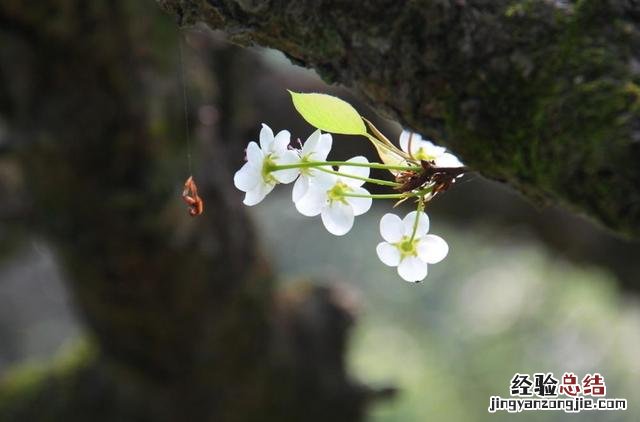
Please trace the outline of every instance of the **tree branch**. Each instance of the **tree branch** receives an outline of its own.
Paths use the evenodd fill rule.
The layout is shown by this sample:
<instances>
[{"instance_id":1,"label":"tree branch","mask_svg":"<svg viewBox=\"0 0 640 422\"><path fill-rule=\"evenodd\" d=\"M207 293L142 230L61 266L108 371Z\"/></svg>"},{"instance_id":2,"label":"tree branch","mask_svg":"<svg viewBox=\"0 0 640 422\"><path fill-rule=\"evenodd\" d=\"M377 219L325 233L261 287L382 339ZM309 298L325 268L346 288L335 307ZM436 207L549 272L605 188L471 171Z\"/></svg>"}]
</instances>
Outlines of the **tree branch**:
<instances>
[{"instance_id":1,"label":"tree branch","mask_svg":"<svg viewBox=\"0 0 640 422\"><path fill-rule=\"evenodd\" d=\"M164 9L180 17L183 25L201 21L227 32L231 40L243 44L257 44L281 50L297 64L315 68L326 81L346 84L365 97L378 109L398 119L401 123L451 148L469 165L488 177L509 183L534 201L560 203L591 216L619 233L640 237L640 77L640 7L636 2L591 0L576 2L532 0L526 2L471 0L423 0L411 1L373 0L365 2L310 0L291 2L260 0L157 0Z\"/></svg>"}]
</instances>

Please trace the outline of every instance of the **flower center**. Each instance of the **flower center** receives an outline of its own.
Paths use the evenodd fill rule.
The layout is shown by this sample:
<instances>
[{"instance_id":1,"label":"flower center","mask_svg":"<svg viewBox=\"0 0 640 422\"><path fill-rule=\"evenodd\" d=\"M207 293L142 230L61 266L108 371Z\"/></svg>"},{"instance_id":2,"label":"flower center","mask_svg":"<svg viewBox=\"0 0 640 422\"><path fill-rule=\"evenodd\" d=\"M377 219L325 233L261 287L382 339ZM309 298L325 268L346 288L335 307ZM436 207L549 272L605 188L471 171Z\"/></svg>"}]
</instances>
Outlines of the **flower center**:
<instances>
[{"instance_id":1,"label":"flower center","mask_svg":"<svg viewBox=\"0 0 640 422\"><path fill-rule=\"evenodd\" d=\"M410 236L403 236L403 238L398 242L394 244L397 247L401 254L401 258L403 259L410 256L417 256L417 246L419 239L414 239L412 240Z\"/></svg>"},{"instance_id":2,"label":"flower center","mask_svg":"<svg viewBox=\"0 0 640 422\"><path fill-rule=\"evenodd\" d=\"M337 182L332 188L327 191L327 197L330 203L332 203L335 201L339 201L343 203L348 204L343 195L353 190L343 182Z\"/></svg>"},{"instance_id":3,"label":"flower center","mask_svg":"<svg viewBox=\"0 0 640 422\"><path fill-rule=\"evenodd\" d=\"M264 159L261 173L263 179L265 183L277 183L277 181L271 173L273 168L276 164L274 160L276 159L272 154L268 154Z\"/></svg>"},{"instance_id":4,"label":"flower center","mask_svg":"<svg viewBox=\"0 0 640 422\"><path fill-rule=\"evenodd\" d=\"M428 154L425 150L425 149L421 147L413 154L414 158L415 158L422 161L432 161L436 159L436 156Z\"/></svg>"},{"instance_id":5,"label":"flower center","mask_svg":"<svg viewBox=\"0 0 640 422\"><path fill-rule=\"evenodd\" d=\"M299 170L301 175L310 176L312 173L312 168L308 167L301 167ZM305 163L313 161L311 158L313 152L301 157L300 162L301 163Z\"/></svg>"}]
</instances>

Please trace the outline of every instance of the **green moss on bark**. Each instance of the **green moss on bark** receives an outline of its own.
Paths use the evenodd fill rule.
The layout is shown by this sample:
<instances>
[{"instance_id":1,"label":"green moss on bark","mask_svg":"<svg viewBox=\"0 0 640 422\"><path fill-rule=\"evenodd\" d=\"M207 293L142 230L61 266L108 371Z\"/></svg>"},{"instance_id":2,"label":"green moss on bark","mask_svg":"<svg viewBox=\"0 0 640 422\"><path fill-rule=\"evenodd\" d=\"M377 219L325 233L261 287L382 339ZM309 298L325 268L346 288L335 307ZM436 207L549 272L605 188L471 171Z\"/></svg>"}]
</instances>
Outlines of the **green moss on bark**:
<instances>
[{"instance_id":1,"label":"green moss on bark","mask_svg":"<svg viewBox=\"0 0 640 422\"><path fill-rule=\"evenodd\" d=\"M368 98L375 107L458 153L466 163L488 177L507 182L535 201L562 203L597 220L621 234L640 237L640 139L640 120L637 89L640 69L640 30L637 24L640 6L622 0L565 2L534 0L519 2L507 0L493 1L420 0L409 2L374 0L358 3L306 0L297 2L255 1L248 8L242 1L162 0L164 8L198 6L213 10L221 19L212 20L205 14L191 14L189 23L199 20L228 31L232 40L247 44L253 42L282 50L296 63L315 68L326 80L344 83Z\"/></svg>"},{"instance_id":2,"label":"green moss on bark","mask_svg":"<svg viewBox=\"0 0 640 422\"><path fill-rule=\"evenodd\" d=\"M31 421L36 422L68 420L69 421L82 420L80 415L74 412L81 410L81 406L74 410L70 405L76 398L77 389L82 386L78 385L79 379L91 369L96 362L96 350L87 341L80 341L70 346L51 362L35 362L23 364L10 370L0 381L0 421L4 422L23 421Z\"/></svg>"}]
</instances>

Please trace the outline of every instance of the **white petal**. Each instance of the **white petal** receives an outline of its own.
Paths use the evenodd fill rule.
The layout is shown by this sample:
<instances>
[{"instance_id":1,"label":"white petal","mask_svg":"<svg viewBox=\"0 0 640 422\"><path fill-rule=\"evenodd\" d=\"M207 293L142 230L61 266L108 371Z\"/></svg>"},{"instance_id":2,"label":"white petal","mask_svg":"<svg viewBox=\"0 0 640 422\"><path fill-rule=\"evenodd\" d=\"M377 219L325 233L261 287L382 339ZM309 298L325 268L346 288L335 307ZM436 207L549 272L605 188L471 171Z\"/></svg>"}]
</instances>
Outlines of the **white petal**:
<instances>
[{"instance_id":1,"label":"white petal","mask_svg":"<svg viewBox=\"0 0 640 422\"><path fill-rule=\"evenodd\" d=\"M446 150L444 147L441 147L434 144L430 141L424 140L420 142L420 148L422 148L429 156L437 158L438 157L442 155Z\"/></svg>"},{"instance_id":2,"label":"white petal","mask_svg":"<svg viewBox=\"0 0 640 422\"><path fill-rule=\"evenodd\" d=\"M321 213L327 202L325 191L310 185L305 195L302 196L299 200L295 202L296 209L303 215L311 217L315 216Z\"/></svg>"},{"instance_id":3,"label":"white petal","mask_svg":"<svg viewBox=\"0 0 640 422\"><path fill-rule=\"evenodd\" d=\"M360 177L369 177L370 170L368 167L352 166L344 165L339 167L339 172ZM349 186L353 187L357 187L362 186L365 182L361 180L346 177L342 177L341 180ZM368 163L368 161L365 157L361 156L357 156L347 160L347 162L362 163Z\"/></svg>"},{"instance_id":4,"label":"white petal","mask_svg":"<svg viewBox=\"0 0 640 422\"><path fill-rule=\"evenodd\" d=\"M399 139L399 143L401 150L405 152L409 152L408 149L408 142L411 132L404 130L403 130L401 134Z\"/></svg>"},{"instance_id":5,"label":"white petal","mask_svg":"<svg viewBox=\"0 0 640 422\"><path fill-rule=\"evenodd\" d=\"M380 221L380 232L384 240L388 242L393 243L399 242L404 234L404 227L401 219L395 214L387 213L382 218Z\"/></svg>"},{"instance_id":6,"label":"white petal","mask_svg":"<svg viewBox=\"0 0 640 422\"><path fill-rule=\"evenodd\" d=\"M444 153L436 159L436 165L440 167L461 167L465 165L457 158L457 157L450 153Z\"/></svg>"},{"instance_id":7,"label":"white petal","mask_svg":"<svg viewBox=\"0 0 640 422\"><path fill-rule=\"evenodd\" d=\"M328 190L335 185L338 180L337 176L331 173L326 173L315 168L309 170L309 178L310 184L323 188L324 190ZM329 166L323 167L329 170L333 169Z\"/></svg>"},{"instance_id":8,"label":"white petal","mask_svg":"<svg viewBox=\"0 0 640 422\"><path fill-rule=\"evenodd\" d=\"M263 123L262 128L260 132L259 138L261 149L266 153L270 151L274 140L274 136L273 132L269 126Z\"/></svg>"},{"instance_id":9,"label":"white petal","mask_svg":"<svg viewBox=\"0 0 640 422\"><path fill-rule=\"evenodd\" d=\"M294 181L301 171L297 168L291 168L293 169L280 170L274 171L271 173L275 179L282 183L290 183ZM294 164L299 162L300 158L296 152L292 150L286 150L280 153L274 161L276 165L281 165Z\"/></svg>"},{"instance_id":10,"label":"white petal","mask_svg":"<svg viewBox=\"0 0 640 422\"><path fill-rule=\"evenodd\" d=\"M404 231L404 235L411 236L413 232L414 228L417 211L413 211L407 214L403 220ZM418 227L416 231L415 237L419 238L423 236L428 232L429 228L429 219L426 213L421 212L418 223Z\"/></svg>"},{"instance_id":11,"label":"white petal","mask_svg":"<svg viewBox=\"0 0 640 422\"><path fill-rule=\"evenodd\" d=\"M390 266L397 266L400 262L400 252L397 247L386 242L382 242L377 245L376 250L377 254L379 258L385 265Z\"/></svg>"},{"instance_id":12,"label":"white petal","mask_svg":"<svg viewBox=\"0 0 640 422\"><path fill-rule=\"evenodd\" d=\"M427 275L428 271L427 264L422 261L418 257L410 256L403 259L398 266L398 273L405 281L412 282L418 282L423 280Z\"/></svg>"},{"instance_id":13,"label":"white petal","mask_svg":"<svg viewBox=\"0 0 640 422\"><path fill-rule=\"evenodd\" d=\"M252 206L257 204L263 200L266 196L266 195L272 191L275 185L273 184L266 184L261 182L257 184L254 188L246 193L243 203L248 206Z\"/></svg>"},{"instance_id":14,"label":"white petal","mask_svg":"<svg viewBox=\"0 0 640 422\"><path fill-rule=\"evenodd\" d=\"M320 130L318 129L311 134L307 139L304 144L302 148L302 155L303 157L315 152L319 141L321 136Z\"/></svg>"},{"instance_id":15,"label":"white petal","mask_svg":"<svg viewBox=\"0 0 640 422\"><path fill-rule=\"evenodd\" d=\"M427 235L419 241L417 248L417 252L420 259L429 264L434 264L440 262L447 256L449 249L447 242L441 237L434 235Z\"/></svg>"},{"instance_id":16,"label":"white petal","mask_svg":"<svg viewBox=\"0 0 640 422\"><path fill-rule=\"evenodd\" d=\"M348 233L353 226L354 220L354 216L352 207L339 201L335 201L322 209L321 215L324 226L329 232L335 235L340 236Z\"/></svg>"},{"instance_id":17,"label":"white petal","mask_svg":"<svg viewBox=\"0 0 640 422\"><path fill-rule=\"evenodd\" d=\"M320 139L313 156L313 159L317 161L325 161L332 148L332 137L330 133L320 135Z\"/></svg>"},{"instance_id":18,"label":"white petal","mask_svg":"<svg viewBox=\"0 0 640 422\"><path fill-rule=\"evenodd\" d=\"M409 140L411 140L411 154L415 153L418 149L419 145L422 141L422 135L405 130L403 130L400 136L399 141L400 146L403 151L409 153Z\"/></svg>"},{"instance_id":19,"label":"white petal","mask_svg":"<svg viewBox=\"0 0 640 422\"><path fill-rule=\"evenodd\" d=\"M240 190L246 192L254 188L258 183L260 181L261 175L259 170L253 167L249 163L245 163L241 169L237 171L234 175L234 185Z\"/></svg>"},{"instance_id":20,"label":"white petal","mask_svg":"<svg viewBox=\"0 0 640 422\"><path fill-rule=\"evenodd\" d=\"M264 157L264 153L256 143L252 141L248 145L246 150L247 162L252 166L257 169L261 170L263 165Z\"/></svg>"},{"instance_id":21,"label":"white petal","mask_svg":"<svg viewBox=\"0 0 640 422\"><path fill-rule=\"evenodd\" d=\"M292 194L292 198L293 202L298 202L306 193L308 189L309 185L309 180L307 176L301 175L296 181L293 187Z\"/></svg>"},{"instance_id":22,"label":"white petal","mask_svg":"<svg viewBox=\"0 0 640 422\"><path fill-rule=\"evenodd\" d=\"M372 198L364 198L350 197L346 197L347 202L352 206L355 217L361 215L367 212L371 208L372 204ZM353 189L353 193L364 195L371 195L366 189L359 187Z\"/></svg>"},{"instance_id":23,"label":"white petal","mask_svg":"<svg viewBox=\"0 0 640 422\"><path fill-rule=\"evenodd\" d=\"M275 135L274 142L272 145L272 151L278 154L280 154L285 151L287 151L288 147L290 143L290 132L286 130L282 130Z\"/></svg>"}]
</instances>

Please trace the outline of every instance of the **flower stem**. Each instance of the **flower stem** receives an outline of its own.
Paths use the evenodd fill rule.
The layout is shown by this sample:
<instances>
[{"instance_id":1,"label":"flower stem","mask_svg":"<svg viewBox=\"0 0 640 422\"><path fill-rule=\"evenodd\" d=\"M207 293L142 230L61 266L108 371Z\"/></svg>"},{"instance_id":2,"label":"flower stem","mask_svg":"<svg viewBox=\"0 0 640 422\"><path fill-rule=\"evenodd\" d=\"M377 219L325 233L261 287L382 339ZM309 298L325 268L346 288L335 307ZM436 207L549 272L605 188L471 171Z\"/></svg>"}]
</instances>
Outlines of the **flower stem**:
<instances>
[{"instance_id":1,"label":"flower stem","mask_svg":"<svg viewBox=\"0 0 640 422\"><path fill-rule=\"evenodd\" d=\"M420 217L424 208L424 201L422 196L418 202L418 205L412 233L410 240L412 242L414 239L416 235L418 227Z\"/></svg>"},{"instance_id":2,"label":"flower stem","mask_svg":"<svg viewBox=\"0 0 640 422\"><path fill-rule=\"evenodd\" d=\"M317 169L326 173L334 174L339 176L344 177L360 180L371 183L386 186L396 187L402 185L395 182L378 179L372 178L343 173L336 171L327 169L320 167Z\"/></svg>"},{"instance_id":3,"label":"flower stem","mask_svg":"<svg viewBox=\"0 0 640 422\"><path fill-rule=\"evenodd\" d=\"M341 166L364 167L388 170L420 171L422 167L416 166L397 166L378 163L365 163L341 161L310 162L303 162L291 164L277 165L273 165L269 167L269 171L275 171L296 168L309 168L327 166Z\"/></svg>"},{"instance_id":4,"label":"flower stem","mask_svg":"<svg viewBox=\"0 0 640 422\"><path fill-rule=\"evenodd\" d=\"M415 194L402 193L398 194L364 194L346 193L341 194L346 197L366 198L377 199L402 199L408 197L415 196Z\"/></svg>"}]
</instances>

